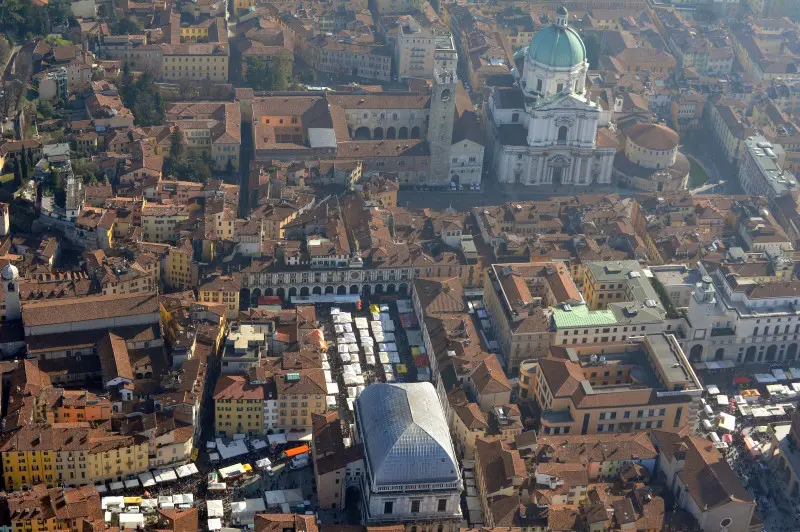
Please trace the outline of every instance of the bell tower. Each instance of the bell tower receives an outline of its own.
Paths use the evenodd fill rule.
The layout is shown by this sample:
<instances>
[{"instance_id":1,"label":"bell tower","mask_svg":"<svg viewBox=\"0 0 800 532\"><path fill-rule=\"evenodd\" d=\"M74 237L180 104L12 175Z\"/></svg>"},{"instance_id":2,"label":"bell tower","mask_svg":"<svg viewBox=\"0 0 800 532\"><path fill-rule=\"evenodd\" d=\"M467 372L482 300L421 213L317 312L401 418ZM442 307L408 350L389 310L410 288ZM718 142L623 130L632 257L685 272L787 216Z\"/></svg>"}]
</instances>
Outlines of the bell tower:
<instances>
[{"instance_id":1,"label":"bell tower","mask_svg":"<svg viewBox=\"0 0 800 532\"><path fill-rule=\"evenodd\" d=\"M434 72L432 87L427 141L430 149L430 163L427 184L436 185L448 184L450 180L449 170L455 107L457 76L454 68L437 68Z\"/></svg>"}]
</instances>

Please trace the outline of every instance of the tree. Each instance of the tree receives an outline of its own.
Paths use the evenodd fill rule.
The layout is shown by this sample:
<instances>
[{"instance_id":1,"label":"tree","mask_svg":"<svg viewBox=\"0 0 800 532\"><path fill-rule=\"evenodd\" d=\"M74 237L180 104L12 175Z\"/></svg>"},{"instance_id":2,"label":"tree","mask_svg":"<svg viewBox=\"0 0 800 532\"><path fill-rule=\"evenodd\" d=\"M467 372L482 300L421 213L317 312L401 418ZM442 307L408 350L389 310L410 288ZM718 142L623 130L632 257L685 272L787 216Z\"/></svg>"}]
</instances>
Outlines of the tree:
<instances>
[{"instance_id":1,"label":"tree","mask_svg":"<svg viewBox=\"0 0 800 532\"><path fill-rule=\"evenodd\" d=\"M226 169L227 173L232 175L234 173L235 169L230 158L227 162L226 165Z\"/></svg>"},{"instance_id":2,"label":"tree","mask_svg":"<svg viewBox=\"0 0 800 532\"><path fill-rule=\"evenodd\" d=\"M0 63L4 64L10 55L12 49L11 45L6 37L0 36Z\"/></svg>"},{"instance_id":3,"label":"tree","mask_svg":"<svg viewBox=\"0 0 800 532\"><path fill-rule=\"evenodd\" d=\"M47 11L51 24L55 26L68 25L71 14L71 9L69 0L49 0L47 6Z\"/></svg>"},{"instance_id":4,"label":"tree","mask_svg":"<svg viewBox=\"0 0 800 532\"><path fill-rule=\"evenodd\" d=\"M286 90L288 83L287 77L280 68L274 68L266 62L253 57L248 57L246 61L246 73L245 77L247 85L256 90L267 91L279 91Z\"/></svg>"},{"instance_id":5,"label":"tree","mask_svg":"<svg viewBox=\"0 0 800 532\"><path fill-rule=\"evenodd\" d=\"M29 173L28 158L27 151L23 145L20 155L20 172L21 178L24 183L27 183L29 179Z\"/></svg>"},{"instance_id":6,"label":"tree","mask_svg":"<svg viewBox=\"0 0 800 532\"><path fill-rule=\"evenodd\" d=\"M48 173L44 183L44 187L49 191L54 194L60 187L60 175L58 171L55 167L51 165Z\"/></svg>"},{"instance_id":7,"label":"tree","mask_svg":"<svg viewBox=\"0 0 800 532\"><path fill-rule=\"evenodd\" d=\"M141 26L134 20L130 18L123 18L117 22L114 26L113 34L135 35L142 34L143 30Z\"/></svg>"},{"instance_id":8,"label":"tree","mask_svg":"<svg viewBox=\"0 0 800 532\"><path fill-rule=\"evenodd\" d=\"M47 101L40 100L37 105L39 113L46 119L52 118L54 111L53 104Z\"/></svg>"},{"instance_id":9,"label":"tree","mask_svg":"<svg viewBox=\"0 0 800 532\"><path fill-rule=\"evenodd\" d=\"M178 127L174 127L170 136L170 143L169 156L178 161L182 161L186 155L186 146L183 133Z\"/></svg>"},{"instance_id":10,"label":"tree","mask_svg":"<svg viewBox=\"0 0 800 532\"><path fill-rule=\"evenodd\" d=\"M15 190L19 189L22 185L23 181L21 175L20 166L18 162L14 160L13 169L14 176L13 185Z\"/></svg>"},{"instance_id":11,"label":"tree","mask_svg":"<svg viewBox=\"0 0 800 532\"><path fill-rule=\"evenodd\" d=\"M298 80L299 82L307 85L316 83L317 79L316 73L313 69L309 69L302 72L298 75Z\"/></svg>"}]
</instances>

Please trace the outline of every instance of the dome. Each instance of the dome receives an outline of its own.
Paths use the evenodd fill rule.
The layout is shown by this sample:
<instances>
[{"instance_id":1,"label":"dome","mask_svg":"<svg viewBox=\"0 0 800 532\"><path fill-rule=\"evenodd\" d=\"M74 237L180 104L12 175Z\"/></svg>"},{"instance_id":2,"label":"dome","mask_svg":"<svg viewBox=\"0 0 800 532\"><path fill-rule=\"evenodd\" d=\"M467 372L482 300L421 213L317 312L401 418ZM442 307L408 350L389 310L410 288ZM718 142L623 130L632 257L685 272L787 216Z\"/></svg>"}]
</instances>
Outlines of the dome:
<instances>
[{"instance_id":1,"label":"dome","mask_svg":"<svg viewBox=\"0 0 800 532\"><path fill-rule=\"evenodd\" d=\"M0 274L4 280L11 280L15 279L19 277L19 273L17 268L13 264L9 263L2 269L2 273Z\"/></svg>"},{"instance_id":2,"label":"dome","mask_svg":"<svg viewBox=\"0 0 800 532\"><path fill-rule=\"evenodd\" d=\"M570 68L586 62L586 48L578 33L567 25L567 13L565 8L561 7L558 12L558 22L545 27L534 35L528 48L528 53L533 60L552 67L561 68Z\"/></svg>"},{"instance_id":3,"label":"dome","mask_svg":"<svg viewBox=\"0 0 800 532\"><path fill-rule=\"evenodd\" d=\"M374 484L379 485L446 483L460 481L459 468L452 445L448 428L436 391L429 382L398 384L374 384L367 387L356 400L357 424L361 433Z\"/></svg>"},{"instance_id":4,"label":"dome","mask_svg":"<svg viewBox=\"0 0 800 532\"><path fill-rule=\"evenodd\" d=\"M679 135L669 127L662 125L650 123L641 123L632 127L625 132L629 140L636 145L649 150L658 151L666 151L676 149L679 143Z\"/></svg>"}]
</instances>

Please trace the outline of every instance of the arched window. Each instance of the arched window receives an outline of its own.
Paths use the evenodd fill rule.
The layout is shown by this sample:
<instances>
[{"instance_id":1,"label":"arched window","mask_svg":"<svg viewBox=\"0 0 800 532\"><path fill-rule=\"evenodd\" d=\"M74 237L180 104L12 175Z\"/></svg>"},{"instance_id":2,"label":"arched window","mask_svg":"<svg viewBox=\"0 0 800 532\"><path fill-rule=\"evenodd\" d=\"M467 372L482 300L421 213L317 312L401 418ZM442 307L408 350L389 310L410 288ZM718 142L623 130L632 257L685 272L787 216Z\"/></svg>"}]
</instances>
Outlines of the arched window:
<instances>
[{"instance_id":1,"label":"arched window","mask_svg":"<svg viewBox=\"0 0 800 532\"><path fill-rule=\"evenodd\" d=\"M558 132L558 143L563 144L565 144L567 140L568 129L567 126L560 126Z\"/></svg>"},{"instance_id":2,"label":"arched window","mask_svg":"<svg viewBox=\"0 0 800 532\"><path fill-rule=\"evenodd\" d=\"M519 122L519 113L512 113L512 122L515 123Z\"/></svg>"}]
</instances>

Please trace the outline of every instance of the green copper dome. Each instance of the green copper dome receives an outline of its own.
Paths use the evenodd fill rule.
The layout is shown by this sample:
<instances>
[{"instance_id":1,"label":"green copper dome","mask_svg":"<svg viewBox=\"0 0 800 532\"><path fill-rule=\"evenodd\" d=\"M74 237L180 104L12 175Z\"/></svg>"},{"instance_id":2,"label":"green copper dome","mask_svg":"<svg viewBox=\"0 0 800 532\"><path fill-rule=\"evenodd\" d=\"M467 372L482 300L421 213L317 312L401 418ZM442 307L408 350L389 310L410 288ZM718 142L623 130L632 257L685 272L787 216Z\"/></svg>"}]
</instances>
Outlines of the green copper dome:
<instances>
[{"instance_id":1,"label":"green copper dome","mask_svg":"<svg viewBox=\"0 0 800 532\"><path fill-rule=\"evenodd\" d=\"M576 31L566 25L565 19L563 24L558 23L547 26L534 35L528 48L528 53L533 60L552 67L561 68L569 68L583 63L586 59L586 51L584 43ZM559 16L560 23L563 17Z\"/></svg>"}]
</instances>

